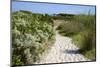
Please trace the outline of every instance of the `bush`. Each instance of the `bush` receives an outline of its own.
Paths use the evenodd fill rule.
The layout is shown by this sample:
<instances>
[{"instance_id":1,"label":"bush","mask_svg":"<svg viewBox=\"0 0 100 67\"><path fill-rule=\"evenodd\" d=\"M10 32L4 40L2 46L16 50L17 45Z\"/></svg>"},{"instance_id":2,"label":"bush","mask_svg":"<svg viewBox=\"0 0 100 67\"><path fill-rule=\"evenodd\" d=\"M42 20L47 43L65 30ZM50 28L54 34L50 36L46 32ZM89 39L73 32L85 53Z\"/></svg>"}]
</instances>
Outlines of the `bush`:
<instances>
[{"instance_id":1,"label":"bush","mask_svg":"<svg viewBox=\"0 0 100 67\"><path fill-rule=\"evenodd\" d=\"M53 21L52 21L50 16L46 14L42 15L44 14L36 14L26 11L20 11L12 13L12 44L13 54L12 58L13 64L14 65L18 64L16 65L28 64L32 64L38 60L39 60L39 59L44 51L46 51L46 48L47 50L49 45L50 47L52 42L53 44L55 37L54 39L55 33L53 27Z\"/></svg>"},{"instance_id":2,"label":"bush","mask_svg":"<svg viewBox=\"0 0 100 67\"><path fill-rule=\"evenodd\" d=\"M93 61L97 60L96 59L96 49L94 48L90 50L83 53L85 56Z\"/></svg>"},{"instance_id":3,"label":"bush","mask_svg":"<svg viewBox=\"0 0 100 67\"><path fill-rule=\"evenodd\" d=\"M78 34L74 36L73 37L73 41L75 41L75 42L78 46L79 47L81 48L79 49L86 51L84 50L88 51L86 50L92 50L90 49L95 48L95 42L96 44L95 39L95 33L94 33L90 31L84 31L82 32L81 32Z\"/></svg>"},{"instance_id":4,"label":"bush","mask_svg":"<svg viewBox=\"0 0 100 67\"><path fill-rule=\"evenodd\" d=\"M83 26L81 23L73 22L69 22L67 23L63 23L56 29L61 30L59 32L64 35L66 36L70 36L78 33L85 28Z\"/></svg>"},{"instance_id":5,"label":"bush","mask_svg":"<svg viewBox=\"0 0 100 67\"><path fill-rule=\"evenodd\" d=\"M93 60L95 60L95 56L96 44L96 36L95 38L96 34L96 26L95 28L96 24L95 20L96 20L94 15L77 15L73 17L74 18L69 21L70 20L66 20L70 22L66 23L62 23L58 28L58 29L60 32L62 34L66 36L71 36L73 40L74 43L80 48L79 51L87 57Z\"/></svg>"},{"instance_id":6,"label":"bush","mask_svg":"<svg viewBox=\"0 0 100 67\"><path fill-rule=\"evenodd\" d=\"M85 31L83 31L78 34L73 36L73 40L76 45L80 48L79 51L80 52L86 56L87 57L91 59L91 60L95 60L95 54L96 42L95 38L96 39L95 37L95 33L89 30ZM91 53L92 53L92 54L91 55Z\"/></svg>"},{"instance_id":7,"label":"bush","mask_svg":"<svg viewBox=\"0 0 100 67\"><path fill-rule=\"evenodd\" d=\"M12 64L19 65L19 64L23 64L23 62L21 60L20 56L13 55L13 59L12 57L13 61L12 59Z\"/></svg>"}]
</instances>

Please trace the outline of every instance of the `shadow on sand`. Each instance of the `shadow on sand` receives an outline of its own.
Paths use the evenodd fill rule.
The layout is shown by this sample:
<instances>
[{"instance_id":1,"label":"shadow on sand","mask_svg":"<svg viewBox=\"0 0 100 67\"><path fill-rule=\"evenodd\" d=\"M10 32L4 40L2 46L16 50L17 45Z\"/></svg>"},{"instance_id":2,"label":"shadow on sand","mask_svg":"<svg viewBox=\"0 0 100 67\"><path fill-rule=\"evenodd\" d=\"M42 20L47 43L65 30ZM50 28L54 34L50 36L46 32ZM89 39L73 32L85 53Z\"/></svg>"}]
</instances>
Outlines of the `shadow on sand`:
<instances>
[{"instance_id":1,"label":"shadow on sand","mask_svg":"<svg viewBox=\"0 0 100 67\"><path fill-rule=\"evenodd\" d=\"M64 53L71 54L80 54L79 51L80 50L65 50Z\"/></svg>"}]
</instances>

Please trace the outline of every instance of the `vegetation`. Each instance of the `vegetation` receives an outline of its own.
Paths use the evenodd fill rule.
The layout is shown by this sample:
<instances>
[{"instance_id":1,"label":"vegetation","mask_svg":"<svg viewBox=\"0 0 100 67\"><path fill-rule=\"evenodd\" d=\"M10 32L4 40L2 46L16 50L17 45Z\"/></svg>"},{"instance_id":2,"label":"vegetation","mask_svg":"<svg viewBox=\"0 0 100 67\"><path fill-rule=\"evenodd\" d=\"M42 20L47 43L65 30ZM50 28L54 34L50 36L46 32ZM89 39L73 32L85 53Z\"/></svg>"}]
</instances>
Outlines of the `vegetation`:
<instances>
[{"instance_id":1,"label":"vegetation","mask_svg":"<svg viewBox=\"0 0 100 67\"><path fill-rule=\"evenodd\" d=\"M12 15L12 30L11 28L12 34L12 48L13 52L12 59L12 64L15 65L20 65L31 64L35 63L35 62L40 60L42 54L50 48L54 42L55 40L55 36L54 25L53 20L63 20L66 22L61 23L57 29L60 31L58 32L65 36L69 36L72 37L73 40L77 47L78 46L80 48L79 51L81 53L91 60L95 60L96 42L96 29L95 15L81 15L63 14L59 14L52 16L47 15L49 14L39 14L21 10L22 11L13 12Z\"/></svg>"},{"instance_id":2,"label":"vegetation","mask_svg":"<svg viewBox=\"0 0 100 67\"><path fill-rule=\"evenodd\" d=\"M69 23L62 23L57 29L61 31L59 31L62 35L67 36L73 37L72 38L73 40L76 45L80 48L79 51L84 55L90 59L93 60L97 59L95 57L95 52L96 48L95 50L96 46L96 28L95 30L96 26L95 28L96 24L95 20L96 20L94 15L76 15L70 20L67 19L67 22Z\"/></svg>"},{"instance_id":3,"label":"vegetation","mask_svg":"<svg viewBox=\"0 0 100 67\"><path fill-rule=\"evenodd\" d=\"M53 14L55 15L51 17L56 20L58 19L59 20L72 20L72 18L76 15L70 14L58 13L60 14Z\"/></svg>"},{"instance_id":4,"label":"vegetation","mask_svg":"<svg viewBox=\"0 0 100 67\"><path fill-rule=\"evenodd\" d=\"M20 10L22 11L13 12L12 15L12 31L11 29L12 33L12 46L13 54L12 59L13 65L17 65L32 64L40 59L41 55L49 48L50 48L52 42L53 43L55 39L54 35L55 37L55 33L53 27L53 22L51 18L48 14L38 14L32 13L28 11L26 11Z\"/></svg>"},{"instance_id":5,"label":"vegetation","mask_svg":"<svg viewBox=\"0 0 100 67\"><path fill-rule=\"evenodd\" d=\"M63 35L67 36L71 36L71 35L79 33L83 28L83 25L77 22L69 22L67 23L63 23L56 29L61 30L59 32Z\"/></svg>"}]
</instances>

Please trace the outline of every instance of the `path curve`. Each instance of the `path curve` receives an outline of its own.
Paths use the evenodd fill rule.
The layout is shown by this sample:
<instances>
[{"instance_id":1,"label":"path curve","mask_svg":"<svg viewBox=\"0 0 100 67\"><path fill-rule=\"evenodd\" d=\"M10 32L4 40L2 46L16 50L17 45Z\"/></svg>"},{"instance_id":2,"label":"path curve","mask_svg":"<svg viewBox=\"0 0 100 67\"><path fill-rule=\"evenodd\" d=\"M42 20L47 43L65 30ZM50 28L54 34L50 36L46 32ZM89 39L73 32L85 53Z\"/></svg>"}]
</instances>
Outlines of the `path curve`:
<instances>
[{"instance_id":1,"label":"path curve","mask_svg":"<svg viewBox=\"0 0 100 67\"><path fill-rule=\"evenodd\" d=\"M83 55L78 52L78 49L80 49L76 46L75 45L72 41L72 39L68 37L63 36L58 33L58 31L56 31L56 41L54 45L52 46L51 51L50 49L46 55L42 55L44 56L40 59L41 60L37 62L34 64L39 64L52 63L56 63L69 62L74 62L85 61L89 61L89 59L85 58ZM58 25L56 23L57 26L55 26L55 29ZM60 21L59 23L61 23Z\"/></svg>"}]
</instances>

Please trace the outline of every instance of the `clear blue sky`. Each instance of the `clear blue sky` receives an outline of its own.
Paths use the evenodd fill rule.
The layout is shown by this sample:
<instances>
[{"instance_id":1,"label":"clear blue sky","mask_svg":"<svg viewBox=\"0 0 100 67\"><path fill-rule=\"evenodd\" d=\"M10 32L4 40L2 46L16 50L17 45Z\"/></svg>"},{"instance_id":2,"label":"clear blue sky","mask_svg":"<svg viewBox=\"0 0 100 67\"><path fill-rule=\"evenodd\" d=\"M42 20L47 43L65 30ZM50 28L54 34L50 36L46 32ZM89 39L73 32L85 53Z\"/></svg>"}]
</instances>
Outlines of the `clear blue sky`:
<instances>
[{"instance_id":1,"label":"clear blue sky","mask_svg":"<svg viewBox=\"0 0 100 67\"><path fill-rule=\"evenodd\" d=\"M25 10L30 11L34 13L45 13L52 14L63 13L76 14L88 14L88 11L91 10L90 14L91 12L91 14L95 14L95 6L87 6L73 5L68 5L58 4L54 4L42 3L28 2L18 2L14 1L13 3L12 1L12 11L14 11Z\"/></svg>"}]
</instances>

